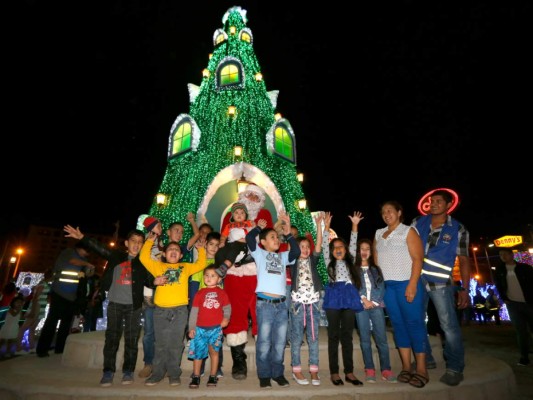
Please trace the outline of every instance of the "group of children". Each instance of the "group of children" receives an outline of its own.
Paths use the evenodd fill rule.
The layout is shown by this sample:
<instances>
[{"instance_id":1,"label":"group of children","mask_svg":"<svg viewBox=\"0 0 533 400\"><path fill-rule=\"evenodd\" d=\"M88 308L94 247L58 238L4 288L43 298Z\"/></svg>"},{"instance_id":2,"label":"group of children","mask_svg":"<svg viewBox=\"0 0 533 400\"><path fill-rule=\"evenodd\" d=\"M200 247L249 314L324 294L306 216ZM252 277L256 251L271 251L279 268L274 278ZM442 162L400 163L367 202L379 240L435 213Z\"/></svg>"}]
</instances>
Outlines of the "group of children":
<instances>
[{"instance_id":1,"label":"group of children","mask_svg":"<svg viewBox=\"0 0 533 400\"><path fill-rule=\"evenodd\" d=\"M374 336L379 356L382 380L395 384L396 378L391 369L387 338L383 298L384 286L381 270L373 261L370 240L357 241L357 227L363 216L359 211L351 215L352 231L349 247L341 237L329 241L328 233L332 217L330 213L319 213L314 219L318 228L316 245L307 237L292 238L289 215L279 214L287 250L279 251L281 242L279 234L272 228L267 228L265 220L259 220L256 225L247 219L246 206L237 202L232 208L231 224L223 232L220 247L211 246L209 258L215 258L215 264L204 270L204 281L208 290L200 290L194 298L192 311L188 322L190 342L189 358L194 360L190 388L196 388L200 385L201 362L209 353L211 364L208 386L215 386L217 382L218 359L223 337L222 328L227 325L231 314L231 307L224 292L218 286L227 270L248 250L256 262L258 275L256 309L259 329L256 341L256 366L261 388L270 388L272 380L282 387L290 385L284 375L284 353L286 338L290 338L292 377L300 385L320 385L319 366L319 330L321 293L324 289L317 268L321 250L323 249L329 276L324 305L328 321L328 353L331 382L336 385L344 384L339 375L338 347L341 343L345 381L357 385L364 384L353 374L353 331L357 321L367 383L376 383L376 375L372 352L371 336ZM304 376L300 354L305 334L309 348L308 364L310 379ZM216 299L219 309L215 319L202 317L203 313L212 311L211 299ZM141 261L146 262L147 269L155 276L169 266L159 265L160 270L151 269L149 261L141 253ZM287 267L290 274L290 299L287 299L286 282ZM162 370L146 384L162 380ZM157 233L150 233L149 237L157 238ZM183 264L183 271L187 271L188 265ZM180 363L172 362L172 369ZM323 222L326 234L322 234ZM164 341L161 346L168 349ZM177 340L178 346L184 342Z\"/></svg>"},{"instance_id":2,"label":"group of children","mask_svg":"<svg viewBox=\"0 0 533 400\"><path fill-rule=\"evenodd\" d=\"M216 386L219 354L223 340L223 329L228 323L231 316L231 306L227 295L219 285L227 270L241 254L249 250L255 261L258 269L257 310L259 329L257 340L257 357L258 373L262 387L270 386L271 377L282 386L289 385L283 374L283 356L287 331L288 311L285 301L285 268L296 260L300 253L298 243L290 234L290 217L284 213L279 216L284 221L287 238L292 245L288 251L278 253L280 241L274 229L266 227L266 221L261 219L256 226L248 221L246 207L239 203L232 208L231 226L223 232L219 247L199 238L195 245L199 257L193 262L180 262L181 254L179 243L170 241L164 248L161 261L152 258L151 249L161 233L161 224L152 226L140 253L140 261L154 277L163 277L155 291L154 304L155 355L152 374L144 383L150 386L159 383L166 374L171 385L180 385L181 367L181 358L184 348L184 327L188 325L189 345L188 358L193 360L193 372L189 386L196 389L200 384L202 362L209 354L211 365L207 386ZM187 309L188 297L188 277L203 270L203 286L195 294L189 316ZM279 343L275 342L274 351L271 350L271 329L277 329ZM217 260L213 266L207 262L206 248L210 249L209 258ZM261 244L257 247L257 235ZM236 232L243 229L247 232Z\"/></svg>"},{"instance_id":3,"label":"group of children","mask_svg":"<svg viewBox=\"0 0 533 400\"><path fill-rule=\"evenodd\" d=\"M340 342L346 381L356 386L364 385L354 374L353 351L353 329L357 322L364 365L366 383L376 383L376 374L372 353L371 339L373 335L378 350L382 380L391 383L397 383L395 375L391 371L383 300L384 284L382 272L373 260L370 240L364 239L358 240L358 226L363 217L361 212L354 212L353 216L349 216L352 226L349 244L343 239L339 237L328 240L332 215L327 211L324 216L324 230L323 251L328 273L328 284L326 288L323 304L328 323L328 357L331 382L335 385L344 385L339 373L339 361L338 350Z\"/></svg>"},{"instance_id":4,"label":"group of children","mask_svg":"<svg viewBox=\"0 0 533 400\"><path fill-rule=\"evenodd\" d=\"M147 235L138 253L138 260L155 279L153 322L155 341L155 351L151 373L144 385L156 385L167 375L171 386L181 385L181 363L186 333L190 340L187 358L193 361L193 371L189 387L198 389L205 359L209 357L211 362L207 386L216 386L221 373L219 362L223 340L223 329L231 319L231 305L227 295L221 286L228 267L238 268L237 259L249 252L257 266L256 308L258 327L256 342L256 364L260 387L266 389L271 388L271 380L283 387L290 385L284 375L284 356L287 338L290 338L292 377L300 385L320 385L319 366L319 331L321 294L325 288L324 307L328 322L328 356L331 382L335 385L345 384L339 375L338 347L341 343L345 380L355 385L363 384L353 373L353 333L356 317L360 336L367 383L376 382L370 337L375 336L379 354L382 379L389 382L395 382L390 366L383 305L383 279L380 269L373 263L369 242L364 240L357 244L357 226L363 216L358 211L352 216L352 232L349 245L341 238L329 239L328 233L332 217L330 213L319 213L315 218L317 229L316 246L308 236L295 238L291 234L290 217L285 213L279 213L284 241L273 227L267 227L267 220L249 221L246 206L237 202L232 208L231 224L220 236L212 234L196 239L194 261L182 262L182 249L178 241L170 241L164 246L159 259L153 256L154 245L163 233L161 223L151 217ZM321 250L328 266L328 284L323 287L317 268ZM309 348L308 364L310 380L303 374L301 354L305 334ZM203 277L194 296L190 296L189 277L202 273ZM64 230L72 237L82 239L83 235L68 225ZM132 371L124 371L123 384L130 383ZM279 251L282 240L288 244L287 250ZM102 386L109 386L112 382L113 374L109 378ZM290 277L290 293L286 287L288 272Z\"/></svg>"}]
</instances>

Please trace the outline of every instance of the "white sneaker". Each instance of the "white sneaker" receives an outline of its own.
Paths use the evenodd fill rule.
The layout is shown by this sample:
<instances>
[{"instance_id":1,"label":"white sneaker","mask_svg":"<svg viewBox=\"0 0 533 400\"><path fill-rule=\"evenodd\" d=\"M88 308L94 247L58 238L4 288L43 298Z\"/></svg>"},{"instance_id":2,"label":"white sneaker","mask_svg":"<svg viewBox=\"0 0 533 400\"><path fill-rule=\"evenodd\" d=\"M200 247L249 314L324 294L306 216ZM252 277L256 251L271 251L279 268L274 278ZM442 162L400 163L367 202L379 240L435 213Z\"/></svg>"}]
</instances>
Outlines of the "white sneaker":
<instances>
[{"instance_id":1,"label":"white sneaker","mask_svg":"<svg viewBox=\"0 0 533 400\"><path fill-rule=\"evenodd\" d=\"M306 378L300 379L296 377L295 373L292 373L292 376L293 378L298 384L303 385L307 385L309 384L309 380Z\"/></svg>"}]
</instances>

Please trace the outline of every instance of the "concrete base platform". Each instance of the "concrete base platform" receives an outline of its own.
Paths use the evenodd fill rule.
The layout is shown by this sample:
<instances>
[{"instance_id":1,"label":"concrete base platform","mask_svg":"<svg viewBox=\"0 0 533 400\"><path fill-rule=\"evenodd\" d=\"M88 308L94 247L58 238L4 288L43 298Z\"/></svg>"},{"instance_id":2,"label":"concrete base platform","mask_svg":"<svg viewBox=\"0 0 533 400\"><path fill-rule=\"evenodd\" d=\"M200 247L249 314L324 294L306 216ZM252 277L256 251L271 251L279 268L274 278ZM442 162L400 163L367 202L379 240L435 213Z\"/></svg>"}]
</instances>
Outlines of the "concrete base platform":
<instances>
[{"instance_id":1,"label":"concrete base platform","mask_svg":"<svg viewBox=\"0 0 533 400\"><path fill-rule=\"evenodd\" d=\"M429 370L430 381L422 390L403 383L391 384L383 381L358 387L350 385L334 386L330 381L327 366L327 336L325 328L321 328L320 371L322 382L320 386L301 386L291 379L290 352L286 350L286 377L291 383L290 387L280 388L274 381L272 389L260 389L255 370L254 342L252 337L246 347L248 354L248 378L242 382L231 378L231 354L226 346L224 353L224 376L215 389L206 387L207 378L203 378L199 389L188 389L189 377L192 371L192 362L184 359L182 363L183 373L181 386L171 387L166 379L151 387L144 386L144 380L135 376L135 382L130 385L121 385L121 368L117 368L114 385L107 388L100 388L102 360L103 332L98 332L69 335L64 355L56 355L52 352L49 358L39 358L34 355L27 355L2 362L0 380L0 400L51 400L136 399L194 399L203 398L232 399L323 399L327 398L365 400L406 400L410 399L459 400L512 399L516 389L515 377L511 368L503 362L476 350L467 350L465 379L459 386L450 387L438 382L444 370L442 359L437 359L438 369ZM363 379L362 362L357 336L354 332L355 375ZM391 358L394 373L399 373L399 357L395 349L391 348ZM142 366L142 350L140 350L137 373ZM302 357L302 365L307 365L307 360ZM305 344L302 348L302 356L306 353ZM435 355L439 356L443 352L435 350Z\"/></svg>"},{"instance_id":2,"label":"concrete base platform","mask_svg":"<svg viewBox=\"0 0 533 400\"><path fill-rule=\"evenodd\" d=\"M68 336L61 362L64 366L76 368L85 368L102 370L103 362L103 350L105 339L105 331L96 331L87 333L70 335ZM328 358L327 347L327 327L320 327L319 336L320 342L319 346L321 370L327 371L327 362ZM250 334L245 349L247 356L247 362L248 372L255 376L256 367L255 358L255 340ZM391 366L394 371L401 369L401 362L397 351L393 345L394 341L392 332L388 330L387 334L389 346ZM362 372L363 361L357 334L354 331L354 365ZM442 363L442 351L438 350L439 343L436 338L430 336L430 343L434 350L434 357L438 363ZM230 371L232 365L230 348L224 342L224 357L226 370ZM142 336L139 342L139 348L136 367L137 372L144 367L143 356ZM123 350L124 340L121 341L117 355L116 370L121 372L123 361ZM305 343L301 349L301 366L308 366L308 347ZM285 353L285 364L290 377L290 350L287 346ZM373 352L375 366L379 368L379 360L377 351L374 347ZM187 368L189 364L193 364L185 359L182 363L182 368ZM339 346L340 367L342 372L342 360L341 351Z\"/></svg>"}]
</instances>

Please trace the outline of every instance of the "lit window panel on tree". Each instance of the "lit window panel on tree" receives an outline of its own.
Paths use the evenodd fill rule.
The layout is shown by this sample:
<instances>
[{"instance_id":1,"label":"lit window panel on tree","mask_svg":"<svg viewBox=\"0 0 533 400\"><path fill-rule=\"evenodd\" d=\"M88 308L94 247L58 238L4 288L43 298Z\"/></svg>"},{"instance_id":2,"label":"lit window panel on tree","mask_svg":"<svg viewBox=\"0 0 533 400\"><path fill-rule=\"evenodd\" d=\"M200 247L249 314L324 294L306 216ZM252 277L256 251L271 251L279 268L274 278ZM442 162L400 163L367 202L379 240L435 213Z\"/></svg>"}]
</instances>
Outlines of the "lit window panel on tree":
<instances>
[{"instance_id":1,"label":"lit window panel on tree","mask_svg":"<svg viewBox=\"0 0 533 400\"><path fill-rule=\"evenodd\" d=\"M278 126L275 131L275 151L284 157L292 161L293 159L293 144L291 135L287 131L283 126Z\"/></svg>"},{"instance_id":2,"label":"lit window panel on tree","mask_svg":"<svg viewBox=\"0 0 533 400\"><path fill-rule=\"evenodd\" d=\"M221 29L217 29L214 34L213 41L213 43L215 46L225 41L227 37L227 35L225 31Z\"/></svg>"},{"instance_id":3,"label":"lit window panel on tree","mask_svg":"<svg viewBox=\"0 0 533 400\"><path fill-rule=\"evenodd\" d=\"M191 132L192 130L191 125L188 121L184 121L183 123L179 125L174 136L173 143L172 154L177 154L183 152L191 147Z\"/></svg>"},{"instance_id":4,"label":"lit window panel on tree","mask_svg":"<svg viewBox=\"0 0 533 400\"><path fill-rule=\"evenodd\" d=\"M222 68L220 72L220 82L221 86L223 86L231 84L235 84L240 82L239 75L239 69L237 65L233 64L229 64Z\"/></svg>"},{"instance_id":5,"label":"lit window panel on tree","mask_svg":"<svg viewBox=\"0 0 533 400\"><path fill-rule=\"evenodd\" d=\"M252 37L250 31L246 28L240 32L240 39L243 41L250 43L252 42Z\"/></svg>"}]
</instances>

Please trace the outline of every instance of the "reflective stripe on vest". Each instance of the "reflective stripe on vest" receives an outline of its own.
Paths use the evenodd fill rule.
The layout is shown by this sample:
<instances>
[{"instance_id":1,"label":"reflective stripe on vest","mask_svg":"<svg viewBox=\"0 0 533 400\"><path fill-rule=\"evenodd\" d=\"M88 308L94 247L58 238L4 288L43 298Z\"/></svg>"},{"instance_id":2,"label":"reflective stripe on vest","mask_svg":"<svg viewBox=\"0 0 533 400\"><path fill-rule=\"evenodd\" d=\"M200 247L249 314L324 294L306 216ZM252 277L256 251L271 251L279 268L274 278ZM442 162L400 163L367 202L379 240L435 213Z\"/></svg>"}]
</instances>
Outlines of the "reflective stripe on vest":
<instances>
[{"instance_id":1,"label":"reflective stripe on vest","mask_svg":"<svg viewBox=\"0 0 533 400\"><path fill-rule=\"evenodd\" d=\"M424 274L446 279L449 277L453 267L450 267L443 264L438 263L434 261L424 258L424 262L428 264L444 270L448 272L446 273L442 273L424 270L423 268L422 273L423 274Z\"/></svg>"},{"instance_id":2,"label":"reflective stripe on vest","mask_svg":"<svg viewBox=\"0 0 533 400\"><path fill-rule=\"evenodd\" d=\"M75 283L79 283L79 273L76 271L61 271L61 275L59 279L60 282Z\"/></svg>"}]
</instances>

